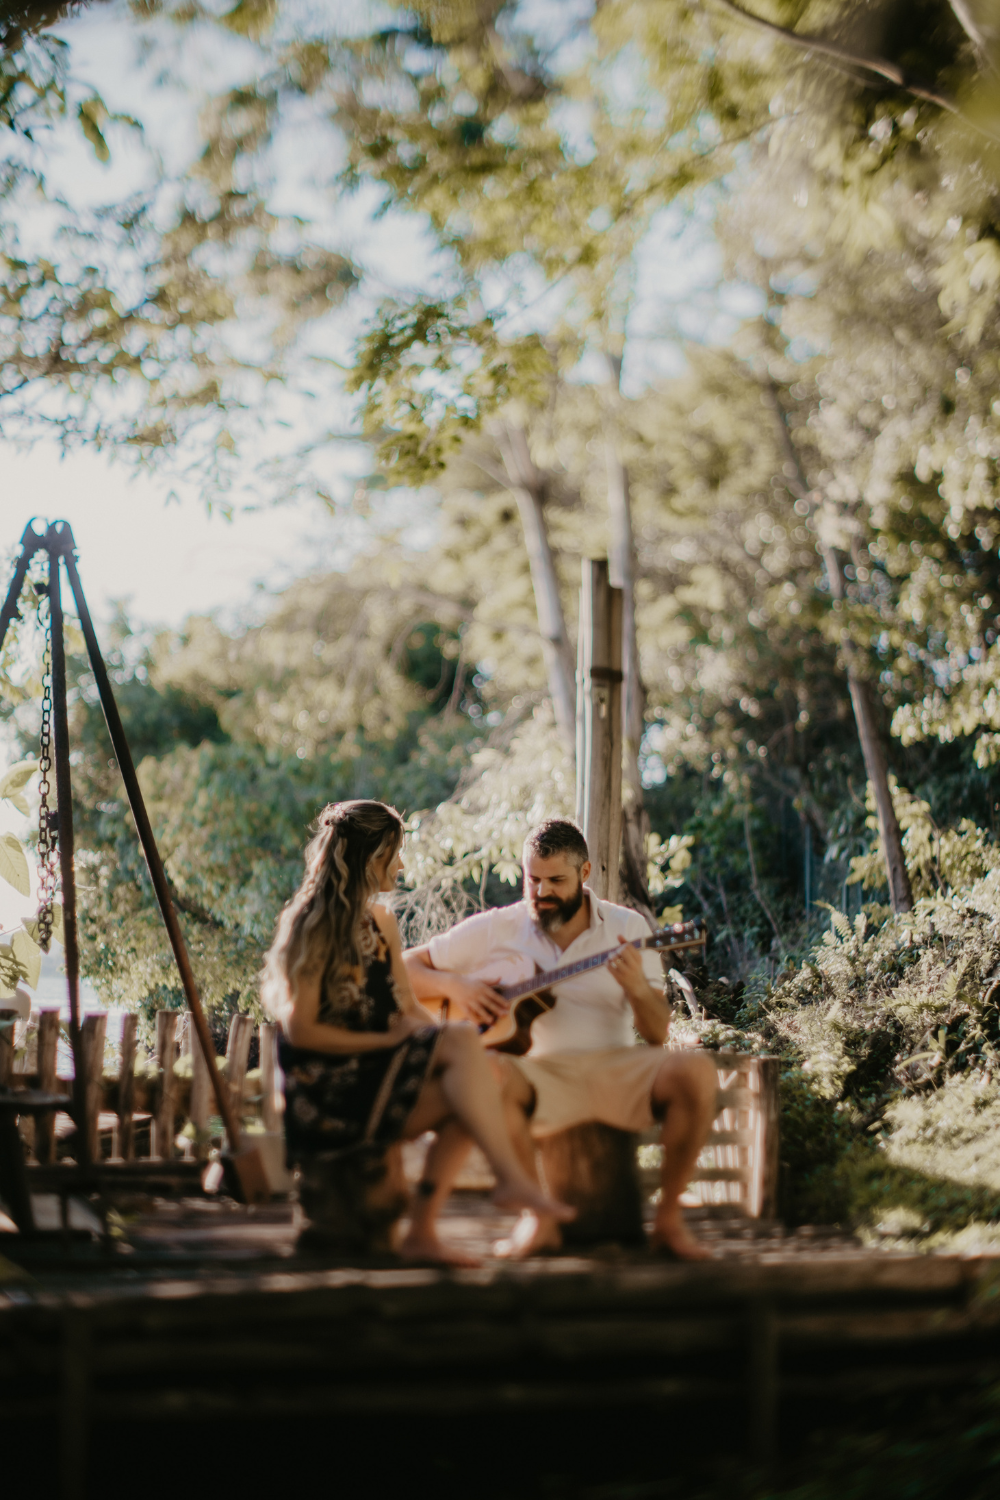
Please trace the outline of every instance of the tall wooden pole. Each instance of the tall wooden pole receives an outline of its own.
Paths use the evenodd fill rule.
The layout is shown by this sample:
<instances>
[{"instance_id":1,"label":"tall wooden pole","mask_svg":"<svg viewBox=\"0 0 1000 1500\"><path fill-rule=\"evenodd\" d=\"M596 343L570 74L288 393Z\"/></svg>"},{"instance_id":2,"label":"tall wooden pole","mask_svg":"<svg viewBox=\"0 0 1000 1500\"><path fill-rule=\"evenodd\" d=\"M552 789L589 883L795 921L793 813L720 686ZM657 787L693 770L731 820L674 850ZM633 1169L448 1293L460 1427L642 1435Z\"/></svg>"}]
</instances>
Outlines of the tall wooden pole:
<instances>
[{"instance_id":1,"label":"tall wooden pole","mask_svg":"<svg viewBox=\"0 0 1000 1500\"><path fill-rule=\"evenodd\" d=\"M181 929L177 917L112 689L80 581L71 537L64 555L66 567L106 723L154 890L207 1065L218 1108L234 1155L240 1151L240 1128L227 1088L218 1072L214 1048Z\"/></svg>"},{"instance_id":2,"label":"tall wooden pole","mask_svg":"<svg viewBox=\"0 0 1000 1500\"><path fill-rule=\"evenodd\" d=\"M57 799L57 823L63 917L63 945L69 1004L69 1032L74 1061L74 1116L77 1127L76 1147L79 1163L86 1165L92 1160L86 1122L87 1073L81 1035L79 988L79 955L76 908L74 836L69 740L65 647L59 564L69 529L60 530L61 523L52 523L46 534L49 556L48 590L51 628L52 722Z\"/></svg>"},{"instance_id":3,"label":"tall wooden pole","mask_svg":"<svg viewBox=\"0 0 1000 1500\"><path fill-rule=\"evenodd\" d=\"M589 883L597 896L613 901L618 899L622 817L622 639L623 591L610 586L607 561L583 560L582 569L577 685L578 741L576 814L590 849L592 869Z\"/></svg>"}]
</instances>

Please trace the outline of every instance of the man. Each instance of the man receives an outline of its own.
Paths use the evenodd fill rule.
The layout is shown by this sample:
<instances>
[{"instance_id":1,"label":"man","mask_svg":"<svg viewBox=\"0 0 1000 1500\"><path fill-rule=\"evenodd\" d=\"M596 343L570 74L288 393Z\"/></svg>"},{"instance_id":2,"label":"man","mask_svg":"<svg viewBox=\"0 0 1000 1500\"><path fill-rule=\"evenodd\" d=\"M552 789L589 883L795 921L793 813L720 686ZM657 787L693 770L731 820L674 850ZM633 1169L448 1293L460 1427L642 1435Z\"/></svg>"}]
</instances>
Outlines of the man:
<instances>
[{"instance_id":1,"label":"man","mask_svg":"<svg viewBox=\"0 0 1000 1500\"><path fill-rule=\"evenodd\" d=\"M535 1162L531 1136L541 1137L590 1119L635 1132L662 1120L663 1159L661 1193L653 1233L654 1244L688 1260L709 1254L687 1229L678 1202L711 1127L716 1107L717 1073L710 1056L692 1050L664 1051L671 1017L658 954L624 945L649 933L643 917L629 909L598 899L586 884L591 868L586 842L575 824L551 818L530 832L523 847L524 900L473 916L403 956L417 999L448 998L451 1014L489 1024L508 1009L496 988L621 945L610 963L554 985L556 1007L535 1021L528 1056L501 1059L511 1132L526 1166ZM415 1238L433 1237L433 1220L457 1172L466 1144L458 1137L433 1152L415 1211ZM559 1225L531 1214L523 1216L506 1253L523 1255L560 1246ZM635 1045L637 1031L647 1046Z\"/></svg>"}]
</instances>

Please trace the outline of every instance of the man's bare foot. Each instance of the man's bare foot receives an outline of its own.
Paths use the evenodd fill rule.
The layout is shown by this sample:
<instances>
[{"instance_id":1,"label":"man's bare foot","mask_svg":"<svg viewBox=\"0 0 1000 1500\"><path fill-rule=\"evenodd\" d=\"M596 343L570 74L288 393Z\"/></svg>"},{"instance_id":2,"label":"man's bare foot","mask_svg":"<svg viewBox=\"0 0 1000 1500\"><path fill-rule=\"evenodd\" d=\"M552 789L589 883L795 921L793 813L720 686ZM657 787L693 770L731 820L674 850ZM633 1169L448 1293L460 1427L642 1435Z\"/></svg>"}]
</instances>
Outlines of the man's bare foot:
<instances>
[{"instance_id":1,"label":"man's bare foot","mask_svg":"<svg viewBox=\"0 0 1000 1500\"><path fill-rule=\"evenodd\" d=\"M673 1215L658 1216L654 1224L650 1242L652 1250L670 1253L680 1259L694 1261L714 1258L711 1249L694 1237L689 1230L680 1212L676 1211Z\"/></svg>"},{"instance_id":2,"label":"man's bare foot","mask_svg":"<svg viewBox=\"0 0 1000 1500\"><path fill-rule=\"evenodd\" d=\"M562 1237L559 1227L551 1218L539 1216L531 1212L525 1212L518 1220L511 1235L494 1243L493 1252L496 1257L511 1260L522 1260L532 1256L562 1249Z\"/></svg>"},{"instance_id":3,"label":"man's bare foot","mask_svg":"<svg viewBox=\"0 0 1000 1500\"><path fill-rule=\"evenodd\" d=\"M558 1222L567 1222L577 1217L575 1209L548 1196L541 1188L525 1177L499 1181L492 1195L492 1202L496 1207L510 1210L526 1209L542 1217L548 1217Z\"/></svg>"},{"instance_id":4,"label":"man's bare foot","mask_svg":"<svg viewBox=\"0 0 1000 1500\"><path fill-rule=\"evenodd\" d=\"M460 1268L478 1268L482 1263L481 1259L443 1243L434 1235L416 1235L408 1233L399 1246L399 1254L402 1259L409 1262L439 1265Z\"/></svg>"}]
</instances>

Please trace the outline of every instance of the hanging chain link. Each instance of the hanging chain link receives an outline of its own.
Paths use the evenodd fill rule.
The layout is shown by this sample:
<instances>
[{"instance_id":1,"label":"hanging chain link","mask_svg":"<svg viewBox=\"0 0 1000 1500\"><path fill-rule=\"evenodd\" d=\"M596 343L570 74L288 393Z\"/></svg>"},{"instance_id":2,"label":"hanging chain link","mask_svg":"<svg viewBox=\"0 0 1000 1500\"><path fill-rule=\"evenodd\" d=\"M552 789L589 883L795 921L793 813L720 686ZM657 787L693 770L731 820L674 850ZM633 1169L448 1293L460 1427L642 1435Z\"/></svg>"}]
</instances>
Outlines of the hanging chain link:
<instances>
[{"instance_id":1,"label":"hanging chain link","mask_svg":"<svg viewBox=\"0 0 1000 1500\"><path fill-rule=\"evenodd\" d=\"M52 642L51 609L45 605L45 642L42 661L42 708L39 763L38 891L39 896L38 923L38 942L43 952L48 953L51 945L54 903L58 877L57 854L57 817L48 806L52 788L47 775L52 768Z\"/></svg>"}]
</instances>

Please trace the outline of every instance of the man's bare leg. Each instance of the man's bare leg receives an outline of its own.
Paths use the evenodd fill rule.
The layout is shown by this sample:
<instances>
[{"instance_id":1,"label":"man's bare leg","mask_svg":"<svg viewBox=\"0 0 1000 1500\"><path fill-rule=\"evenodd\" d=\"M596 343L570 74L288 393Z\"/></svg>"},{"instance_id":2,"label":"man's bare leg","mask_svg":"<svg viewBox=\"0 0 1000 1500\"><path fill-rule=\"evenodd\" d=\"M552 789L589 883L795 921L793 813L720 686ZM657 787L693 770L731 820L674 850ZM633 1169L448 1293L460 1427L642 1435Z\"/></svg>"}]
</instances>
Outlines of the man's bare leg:
<instances>
[{"instance_id":1,"label":"man's bare leg","mask_svg":"<svg viewBox=\"0 0 1000 1500\"><path fill-rule=\"evenodd\" d=\"M524 1170L537 1182L538 1177L535 1147L529 1125L530 1112L534 1106L534 1091L522 1073L506 1058L501 1056L496 1059L502 1066L500 1080L506 1122L515 1151ZM561 1249L562 1243L561 1228L555 1219L526 1210L522 1212L510 1237L497 1241L493 1247L495 1255L507 1259L525 1259L537 1253Z\"/></svg>"},{"instance_id":2,"label":"man's bare leg","mask_svg":"<svg viewBox=\"0 0 1000 1500\"><path fill-rule=\"evenodd\" d=\"M438 1217L473 1143L471 1138L457 1120L451 1120L439 1128L426 1156L421 1178L414 1195L411 1209L409 1229L400 1246L400 1253L404 1259L426 1261L460 1267L475 1267L482 1263L478 1259L442 1243L437 1232Z\"/></svg>"},{"instance_id":3,"label":"man's bare leg","mask_svg":"<svg viewBox=\"0 0 1000 1500\"><path fill-rule=\"evenodd\" d=\"M692 1235L685 1224L678 1201L685 1188L710 1131L716 1112L717 1070L710 1054L685 1051L666 1054L654 1081L652 1099L655 1114L665 1114L662 1131L663 1161L661 1175L661 1197L653 1227L652 1242L654 1247L669 1250L682 1259L709 1259L711 1252Z\"/></svg>"}]
</instances>

